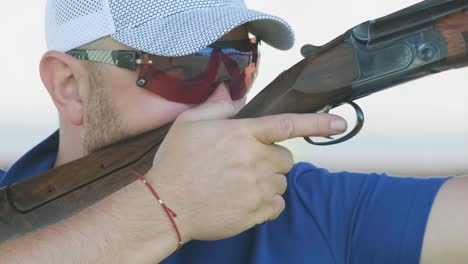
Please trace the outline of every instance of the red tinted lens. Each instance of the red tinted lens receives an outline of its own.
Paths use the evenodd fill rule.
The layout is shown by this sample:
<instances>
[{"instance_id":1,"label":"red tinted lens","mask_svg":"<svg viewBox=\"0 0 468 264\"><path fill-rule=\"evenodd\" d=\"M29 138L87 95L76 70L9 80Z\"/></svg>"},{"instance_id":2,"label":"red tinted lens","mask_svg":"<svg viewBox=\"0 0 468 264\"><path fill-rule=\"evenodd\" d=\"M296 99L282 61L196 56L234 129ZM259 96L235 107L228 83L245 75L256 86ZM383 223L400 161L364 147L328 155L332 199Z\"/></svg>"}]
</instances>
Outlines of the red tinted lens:
<instances>
[{"instance_id":1,"label":"red tinted lens","mask_svg":"<svg viewBox=\"0 0 468 264\"><path fill-rule=\"evenodd\" d=\"M145 64L141 66L140 77L146 80L145 88L169 100L184 103L199 104L206 100L222 80L228 82L231 92L231 96L233 100L238 100L244 97L248 89L252 84L255 78L257 67L258 53L256 43L247 50L239 50L230 48L222 49L207 48L199 53L187 56L169 58L169 57L150 56L151 64Z\"/></svg>"},{"instance_id":2,"label":"red tinted lens","mask_svg":"<svg viewBox=\"0 0 468 264\"><path fill-rule=\"evenodd\" d=\"M231 98L234 100L238 100L243 98L247 92L250 87L251 87L256 76L258 64L258 52L245 53L231 52L227 51L220 54L221 60L225 70L228 72L224 74L230 77L227 80L229 84L231 93ZM222 81L223 75L218 74L219 81Z\"/></svg>"}]
</instances>

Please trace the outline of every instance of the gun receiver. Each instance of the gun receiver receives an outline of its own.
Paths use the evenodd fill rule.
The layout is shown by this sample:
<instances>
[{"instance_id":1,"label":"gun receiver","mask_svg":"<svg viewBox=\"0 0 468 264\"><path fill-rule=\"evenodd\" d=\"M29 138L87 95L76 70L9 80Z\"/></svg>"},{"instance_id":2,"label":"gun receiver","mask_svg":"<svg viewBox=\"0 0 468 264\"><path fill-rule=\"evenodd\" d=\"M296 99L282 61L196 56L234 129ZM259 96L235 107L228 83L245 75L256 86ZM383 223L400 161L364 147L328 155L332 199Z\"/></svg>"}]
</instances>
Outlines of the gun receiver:
<instances>
[{"instance_id":1,"label":"gun receiver","mask_svg":"<svg viewBox=\"0 0 468 264\"><path fill-rule=\"evenodd\" d=\"M364 23L348 31L323 47L317 48L303 47L304 59L280 75L247 105L239 113L235 118L245 118L284 113L303 113L319 111L325 107L332 108L396 85L431 74L468 65L468 0L428 0L383 18ZM0 189L0 241L14 238L69 217L79 211L99 201L136 180L129 171L136 170L145 173L151 168L154 156L170 127L167 126L105 148L90 155L16 184ZM363 120L361 115L361 121L347 139L358 133ZM355 108L359 117L362 113L359 108Z\"/></svg>"}]
</instances>

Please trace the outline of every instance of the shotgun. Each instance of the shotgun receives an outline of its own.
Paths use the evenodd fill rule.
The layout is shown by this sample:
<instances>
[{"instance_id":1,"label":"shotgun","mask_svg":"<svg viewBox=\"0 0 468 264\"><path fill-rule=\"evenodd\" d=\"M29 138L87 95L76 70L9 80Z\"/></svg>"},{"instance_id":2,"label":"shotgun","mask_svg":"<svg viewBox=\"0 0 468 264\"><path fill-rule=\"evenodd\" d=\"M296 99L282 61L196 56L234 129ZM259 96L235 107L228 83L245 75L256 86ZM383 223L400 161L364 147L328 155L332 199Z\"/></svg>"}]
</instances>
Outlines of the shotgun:
<instances>
[{"instance_id":1,"label":"shotgun","mask_svg":"<svg viewBox=\"0 0 468 264\"><path fill-rule=\"evenodd\" d=\"M351 104L356 111L358 121L354 130L342 138L331 142L319 143L306 139L311 144L335 144L351 138L358 133L364 122L364 115L354 100L402 83L446 70L468 66L468 0L427 0L379 19L369 21L356 26L322 47L306 45L301 50L305 58L289 69L282 73L239 112L235 118L247 118L284 113L309 113L330 109L346 103ZM151 168L156 151L171 127L170 124L161 128L121 142L105 148L82 158L46 172L24 181L0 189L0 242L15 238L66 218L106 197L136 180L130 171L135 170L145 173Z\"/></svg>"}]
</instances>

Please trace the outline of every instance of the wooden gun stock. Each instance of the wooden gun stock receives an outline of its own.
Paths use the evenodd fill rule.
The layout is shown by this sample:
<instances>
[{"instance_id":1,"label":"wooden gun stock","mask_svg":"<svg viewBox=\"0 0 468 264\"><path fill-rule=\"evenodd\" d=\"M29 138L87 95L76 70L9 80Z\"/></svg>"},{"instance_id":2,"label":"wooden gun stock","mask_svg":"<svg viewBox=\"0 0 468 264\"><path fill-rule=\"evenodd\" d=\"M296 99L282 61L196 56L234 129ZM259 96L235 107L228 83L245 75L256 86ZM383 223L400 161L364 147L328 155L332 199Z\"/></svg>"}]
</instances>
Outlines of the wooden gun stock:
<instances>
[{"instance_id":1,"label":"wooden gun stock","mask_svg":"<svg viewBox=\"0 0 468 264\"><path fill-rule=\"evenodd\" d=\"M437 21L435 24L435 28L440 32L444 40L447 45L448 54L447 55L447 65L456 68L463 67L467 66L468 62L468 8L461 11L450 15Z\"/></svg>"},{"instance_id":2,"label":"wooden gun stock","mask_svg":"<svg viewBox=\"0 0 468 264\"><path fill-rule=\"evenodd\" d=\"M467 1L430 1L430 8L452 7L457 4L454 12L449 12L432 22L405 28L404 35L393 30L391 36L387 37L382 33L376 41L371 34L375 24L368 22L352 29L307 57L280 75L240 111L235 118L255 117L283 113L299 113L316 112L327 106L333 107L359 98L401 83L455 67L468 66L468 5ZM88 156L0 190L0 241L11 239L64 219L112 194L137 179L129 172L133 169L145 173L151 168L155 154L168 131L171 125L158 129L108 147ZM419 7L403 14L421 11Z\"/></svg>"}]
</instances>

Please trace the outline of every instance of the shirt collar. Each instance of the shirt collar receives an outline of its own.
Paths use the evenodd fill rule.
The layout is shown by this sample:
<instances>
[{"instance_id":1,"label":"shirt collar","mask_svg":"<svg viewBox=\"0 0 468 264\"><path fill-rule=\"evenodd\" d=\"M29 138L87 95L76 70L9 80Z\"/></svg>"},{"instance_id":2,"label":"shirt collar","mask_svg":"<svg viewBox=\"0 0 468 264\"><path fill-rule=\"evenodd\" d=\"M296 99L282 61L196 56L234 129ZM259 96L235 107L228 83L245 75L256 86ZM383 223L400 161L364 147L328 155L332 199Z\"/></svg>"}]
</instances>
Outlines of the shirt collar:
<instances>
[{"instance_id":1,"label":"shirt collar","mask_svg":"<svg viewBox=\"0 0 468 264\"><path fill-rule=\"evenodd\" d=\"M57 131L42 142L28 152L10 167L10 169L0 179L0 188L11 185L15 183L32 177L48 170L52 168L56 160L58 150L59 140L59 132Z\"/></svg>"}]
</instances>

